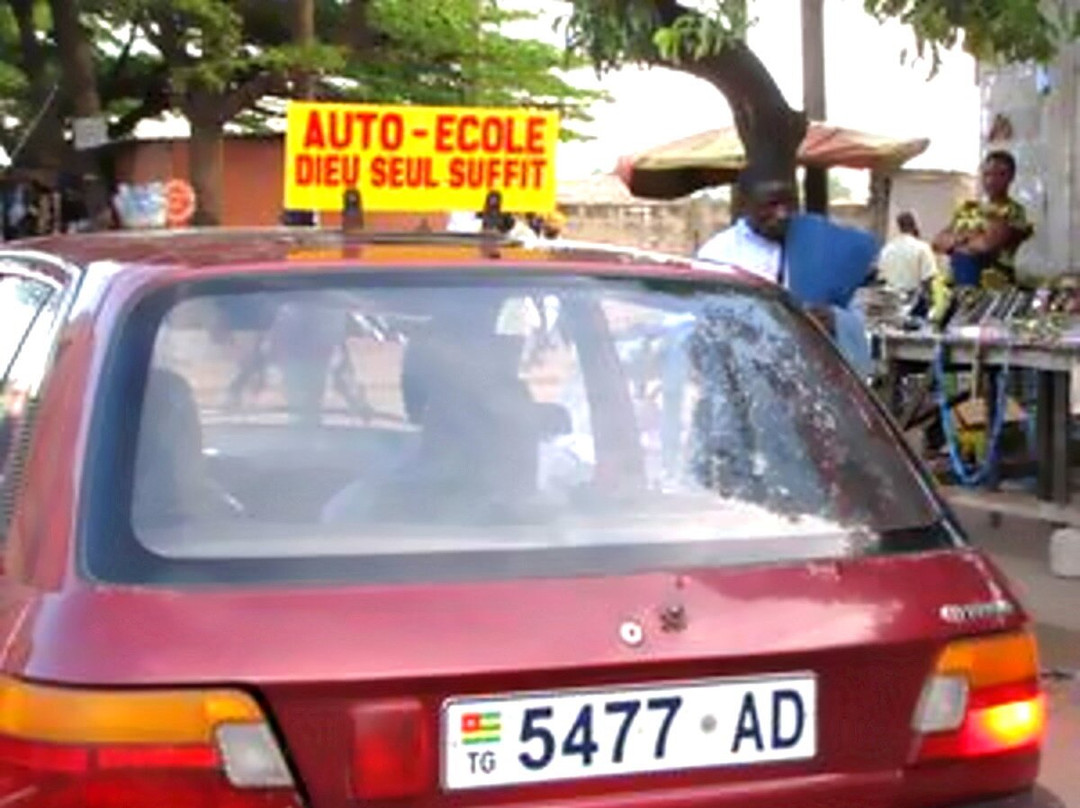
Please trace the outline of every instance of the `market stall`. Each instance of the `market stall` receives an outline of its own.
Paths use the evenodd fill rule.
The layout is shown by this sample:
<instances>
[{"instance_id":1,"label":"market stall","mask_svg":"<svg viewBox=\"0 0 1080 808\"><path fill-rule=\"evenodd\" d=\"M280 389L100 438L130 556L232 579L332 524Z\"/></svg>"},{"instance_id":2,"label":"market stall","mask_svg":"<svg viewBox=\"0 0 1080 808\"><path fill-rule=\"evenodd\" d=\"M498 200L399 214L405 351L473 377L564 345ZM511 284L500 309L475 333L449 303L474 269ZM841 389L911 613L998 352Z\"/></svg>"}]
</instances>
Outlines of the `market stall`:
<instances>
[{"instance_id":1,"label":"market stall","mask_svg":"<svg viewBox=\"0 0 1080 808\"><path fill-rule=\"evenodd\" d=\"M881 302L873 307L872 330L879 366L882 397L908 435L924 435L936 429L943 462L936 467L944 481L954 483L953 501L996 512L1063 523L1080 524L1080 506L1073 505L1070 488L1071 444L1071 373L1080 358L1080 296L1076 289L1060 285L1056 288L963 289L947 312L929 313L919 301Z\"/></svg>"}]
</instances>

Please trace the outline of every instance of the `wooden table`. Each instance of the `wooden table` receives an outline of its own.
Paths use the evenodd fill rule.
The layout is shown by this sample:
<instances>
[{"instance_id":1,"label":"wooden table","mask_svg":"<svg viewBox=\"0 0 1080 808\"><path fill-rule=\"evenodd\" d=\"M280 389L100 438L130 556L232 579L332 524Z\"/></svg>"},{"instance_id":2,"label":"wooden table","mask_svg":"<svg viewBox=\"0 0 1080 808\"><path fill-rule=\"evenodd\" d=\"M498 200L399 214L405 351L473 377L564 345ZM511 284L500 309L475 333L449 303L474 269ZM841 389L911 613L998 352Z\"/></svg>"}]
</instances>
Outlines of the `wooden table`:
<instances>
[{"instance_id":1,"label":"wooden table","mask_svg":"<svg viewBox=\"0 0 1080 808\"><path fill-rule=\"evenodd\" d=\"M978 367L990 373L1000 372L1003 367L1032 369L1038 373L1036 420L1037 499L1058 506L1054 513L1070 503L1069 476L1071 371L1075 363L1080 362L1080 344L1070 343L1009 342L1001 337L976 338L958 334L937 335L925 332L908 332L886 328L875 332L879 358L885 368L884 393L887 404L904 426L909 415L899 415L899 385L904 375L928 372L940 345L944 342L946 367L950 369Z\"/></svg>"}]
</instances>

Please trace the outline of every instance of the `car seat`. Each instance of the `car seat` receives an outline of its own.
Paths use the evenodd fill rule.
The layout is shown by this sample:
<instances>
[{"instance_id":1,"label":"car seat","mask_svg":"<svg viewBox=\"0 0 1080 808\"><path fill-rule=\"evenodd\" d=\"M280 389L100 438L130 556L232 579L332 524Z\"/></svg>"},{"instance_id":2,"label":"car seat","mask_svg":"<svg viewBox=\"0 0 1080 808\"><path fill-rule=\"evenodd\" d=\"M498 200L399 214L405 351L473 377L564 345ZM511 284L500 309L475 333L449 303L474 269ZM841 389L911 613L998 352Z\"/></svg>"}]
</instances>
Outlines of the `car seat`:
<instances>
[{"instance_id":1,"label":"car seat","mask_svg":"<svg viewBox=\"0 0 1080 808\"><path fill-rule=\"evenodd\" d=\"M202 451L203 439L198 409L192 388L185 378L174 371L159 367L149 370L139 423L132 505L132 518L134 526L159 527L173 525L190 520L237 513L238 505L220 490L216 490L208 475Z\"/></svg>"},{"instance_id":2,"label":"car seat","mask_svg":"<svg viewBox=\"0 0 1080 808\"><path fill-rule=\"evenodd\" d=\"M403 506L412 514L467 514L518 502L536 493L541 433L541 411L518 373L523 342L521 337L490 334L457 335L438 342L427 340L407 346L403 371L403 388L422 391L422 406L414 409L411 416L422 426L418 452L401 483L409 489ZM423 356L407 356L411 351L422 352ZM414 377L422 369L423 379Z\"/></svg>"}]
</instances>

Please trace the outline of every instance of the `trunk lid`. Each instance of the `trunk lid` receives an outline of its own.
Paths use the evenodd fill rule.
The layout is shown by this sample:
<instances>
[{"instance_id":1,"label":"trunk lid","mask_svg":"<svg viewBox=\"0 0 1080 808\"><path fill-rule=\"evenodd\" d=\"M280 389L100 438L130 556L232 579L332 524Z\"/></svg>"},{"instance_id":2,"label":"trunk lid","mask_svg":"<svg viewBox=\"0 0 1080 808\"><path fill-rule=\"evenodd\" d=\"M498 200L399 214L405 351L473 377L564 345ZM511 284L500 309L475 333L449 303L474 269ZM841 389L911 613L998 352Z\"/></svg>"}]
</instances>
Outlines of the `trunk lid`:
<instances>
[{"instance_id":1,"label":"trunk lid","mask_svg":"<svg viewBox=\"0 0 1080 808\"><path fill-rule=\"evenodd\" d=\"M357 678L264 683L262 687L314 806L333 808L353 805L347 785L357 777L353 756L358 733L357 705L408 698L421 706L424 730L433 745L427 802L460 805L537 799L560 800L584 794L764 780L773 777L898 772L908 760L912 745L911 718L937 651L953 632L938 616L945 603L987 602L998 598L974 556L935 554L930 556L593 579L502 583L419 592L383 593L363 617L340 615L344 622L356 621L355 649L367 660ZM677 726L713 720L713 729L697 738L717 744L727 764L745 760L756 765L705 766L686 730L668 733L665 766L696 765L680 771L641 771L653 765L645 748L658 742L673 696L682 703ZM624 763L637 736L637 773L613 772L619 731L629 711L638 721L623 741ZM506 755L526 755L534 769L506 773ZM471 746L464 736L470 731L499 737ZM493 767L502 756L502 775L483 772L485 757ZM504 697L530 695L518 709ZM749 715L745 694L758 687ZM579 699L551 699L568 690ZM582 727L582 709L593 711ZM690 686L710 682L703 693ZM578 778L596 771L608 776Z\"/></svg>"},{"instance_id":2,"label":"trunk lid","mask_svg":"<svg viewBox=\"0 0 1080 808\"><path fill-rule=\"evenodd\" d=\"M43 598L34 634L55 634L19 642L22 672L33 679L94 685L223 685L250 688L265 704L311 808L354 808L356 751L365 706L390 703L419 705L418 724L430 743L422 761L426 786L410 803L454 806L613 797L683 788L724 787L724 795L710 804L739 804L738 787L766 784L773 778L864 778L880 789L896 781L912 750L912 712L938 649L957 634L1011 628L1025 618L1021 611L960 626L941 619L942 606L1011 599L1000 576L979 553L963 550L828 562L766 565L619 576L503 581L462 584L227 590L81 589ZM461 709L445 724L444 709L450 700L585 691L604 703L642 696L641 713L653 722L633 729L654 736L666 715L644 703L664 688L704 683L770 685L772 676L802 678L782 681L788 691L814 680L803 727L812 738L812 756L791 761L750 755L751 765L720 765L457 790L443 788L442 746L453 732L460 742ZM738 724L738 691L711 697L718 703L737 699L711 735L730 750L739 729L753 753L753 728ZM558 731L556 757L581 758L582 730L571 738L565 721ZM613 754L611 727L595 734L597 760ZM500 734L517 741L523 730L506 710ZM766 694L759 707L762 739L771 738ZM795 733L790 701L779 734L788 740ZM544 745L534 738L529 747L509 750L539 755ZM640 627L641 642L625 634L628 622ZM672 748L695 751L672 733Z\"/></svg>"}]
</instances>

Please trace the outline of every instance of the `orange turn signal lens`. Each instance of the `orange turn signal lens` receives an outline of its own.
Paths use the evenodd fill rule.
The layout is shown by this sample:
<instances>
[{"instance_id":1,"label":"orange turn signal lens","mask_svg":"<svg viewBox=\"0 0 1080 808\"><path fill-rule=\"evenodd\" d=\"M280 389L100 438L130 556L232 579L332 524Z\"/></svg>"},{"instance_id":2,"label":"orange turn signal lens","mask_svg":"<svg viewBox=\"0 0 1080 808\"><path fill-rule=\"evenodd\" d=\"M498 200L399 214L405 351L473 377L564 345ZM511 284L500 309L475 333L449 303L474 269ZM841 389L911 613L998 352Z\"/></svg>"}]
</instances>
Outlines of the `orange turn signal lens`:
<instances>
[{"instance_id":1,"label":"orange turn signal lens","mask_svg":"<svg viewBox=\"0 0 1080 808\"><path fill-rule=\"evenodd\" d=\"M950 643L939 657L934 672L940 675L963 675L967 680L972 690L1026 681L1038 678L1039 666L1036 639L1031 631L1024 630L1018 632L968 639Z\"/></svg>"},{"instance_id":2,"label":"orange turn signal lens","mask_svg":"<svg viewBox=\"0 0 1080 808\"><path fill-rule=\"evenodd\" d=\"M56 743L87 744L207 744L213 742L215 726L225 723L258 723L265 719L257 703L244 693L229 691L190 691L176 690L154 691L84 690L31 684L7 677L0 677L0 735L23 740Z\"/></svg>"}]
</instances>

